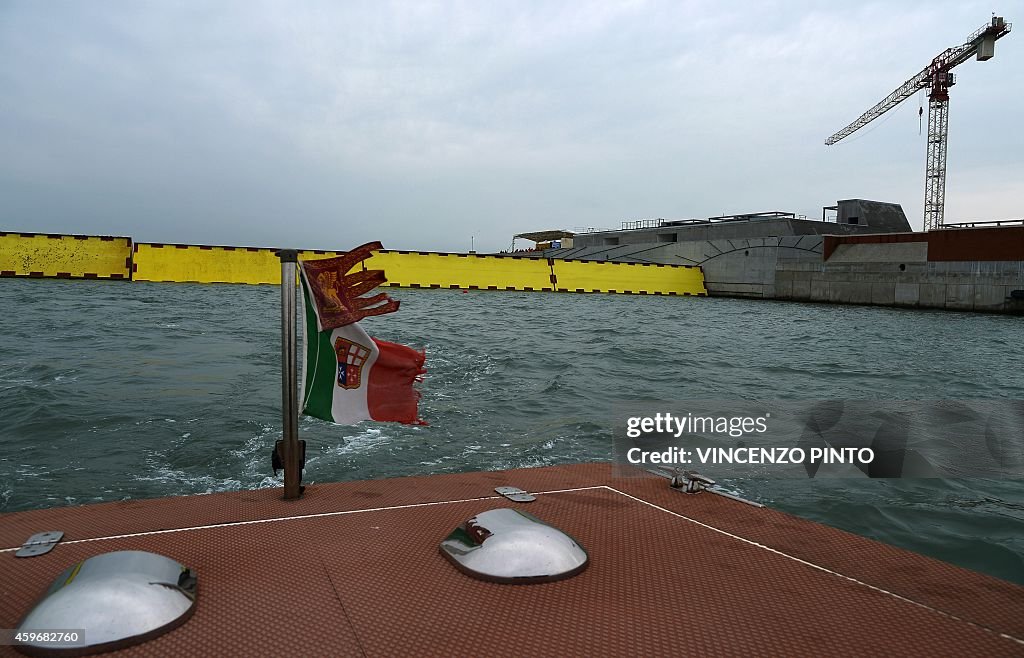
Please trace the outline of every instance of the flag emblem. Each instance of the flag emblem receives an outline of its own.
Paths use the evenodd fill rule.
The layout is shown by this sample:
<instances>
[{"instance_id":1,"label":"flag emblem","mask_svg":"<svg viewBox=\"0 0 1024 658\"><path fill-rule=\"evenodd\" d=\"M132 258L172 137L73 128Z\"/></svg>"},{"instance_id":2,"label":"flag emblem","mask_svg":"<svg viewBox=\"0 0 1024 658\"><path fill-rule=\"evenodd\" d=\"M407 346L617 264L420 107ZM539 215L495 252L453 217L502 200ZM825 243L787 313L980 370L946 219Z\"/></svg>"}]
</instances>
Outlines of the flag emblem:
<instances>
[{"instance_id":1,"label":"flag emblem","mask_svg":"<svg viewBox=\"0 0 1024 658\"><path fill-rule=\"evenodd\" d=\"M419 391L413 385L423 379L425 357L423 352L410 347L370 337L358 323L363 318L397 311L400 304L383 293L367 295L386 280L383 271L358 267L375 251L382 248L380 243L368 243L340 257L299 262L303 309L303 350L301 386L301 409L304 414L339 424L353 424L364 420L391 421L412 424L425 424L418 416Z\"/></svg>"},{"instance_id":2,"label":"flag emblem","mask_svg":"<svg viewBox=\"0 0 1024 658\"><path fill-rule=\"evenodd\" d=\"M337 385L345 389L356 389L360 387L362 367L371 353L372 349L338 336L334 345L338 366Z\"/></svg>"}]
</instances>

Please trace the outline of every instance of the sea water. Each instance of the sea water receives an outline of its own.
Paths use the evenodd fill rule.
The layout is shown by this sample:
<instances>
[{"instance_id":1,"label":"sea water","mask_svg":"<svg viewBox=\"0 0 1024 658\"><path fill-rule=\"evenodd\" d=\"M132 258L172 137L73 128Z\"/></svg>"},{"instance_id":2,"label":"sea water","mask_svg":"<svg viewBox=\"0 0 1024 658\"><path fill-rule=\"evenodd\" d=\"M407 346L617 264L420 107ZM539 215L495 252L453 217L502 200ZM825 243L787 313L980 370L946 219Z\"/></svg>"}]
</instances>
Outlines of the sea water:
<instances>
[{"instance_id":1,"label":"sea water","mask_svg":"<svg viewBox=\"0 0 1024 658\"><path fill-rule=\"evenodd\" d=\"M700 399L785 400L856 399L918 400L1024 398L1024 320L1007 316L712 298L391 289L402 310L363 322L370 335L426 349L428 372L422 384L421 414L429 426L370 423L339 427L302 417L299 432L307 442L306 483L535 466L612 459L613 411L634 404ZM0 513L115 500L281 486L270 469L270 450L281 434L280 351L280 288L265 286L0 279ZM784 511L1024 584L1024 479L732 480L730 490Z\"/></svg>"}]
</instances>

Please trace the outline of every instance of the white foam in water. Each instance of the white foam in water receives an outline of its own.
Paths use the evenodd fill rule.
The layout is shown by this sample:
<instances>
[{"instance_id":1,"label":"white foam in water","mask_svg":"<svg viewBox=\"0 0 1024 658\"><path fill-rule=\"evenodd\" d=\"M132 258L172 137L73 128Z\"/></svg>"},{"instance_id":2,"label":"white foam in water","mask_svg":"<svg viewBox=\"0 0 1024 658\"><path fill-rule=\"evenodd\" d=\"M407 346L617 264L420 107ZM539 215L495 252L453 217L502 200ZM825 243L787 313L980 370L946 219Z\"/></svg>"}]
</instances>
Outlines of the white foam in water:
<instances>
[{"instance_id":1,"label":"white foam in water","mask_svg":"<svg viewBox=\"0 0 1024 658\"><path fill-rule=\"evenodd\" d=\"M517 460L500 460L494 464L494 470L510 470L524 468L533 468L551 465L554 463L554 460L549 458L534 457L530 458Z\"/></svg>"},{"instance_id":2,"label":"white foam in water","mask_svg":"<svg viewBox=\"0 0 1024 658\"><path fill-rule=\"evenodd\" d=\"M380 447L391 443L391 438L385 435L380 428L368 428L359 434L348 438L341 444L327 448L325 452L331 455L342 455L354 453L364 453L371 452Z\"/></svg>"},{"instance_id":3,"label":"white foam in water","mask_svg":"<svg viewBox=\"0 0 1024 658\"><path fill-rule=\"evenodd\" d=\"M257 488L266 488L281 485L280 481L266 474L270 466L269 454L275 439L274 434L280 432L268 425L262 425L260 433L247 439L244 446L229 453L243 461L241 469L241 474L246 477L246 487Z\"/></svg>"},{"instance_id":4,"label":"white foam in water","mask_svg":"<svg viewBox=\"0 0 1024 658\"><path fill-rule=\"evenodd\" d=\"M207 475L198 475L190 474L183 470L166 467L157 467L149 474L135 474L132 479L143 482L155 482L163 484L172 484L176 486L171 490L176 493L183 489L191 493L210 493L241 490L243 486L240 480L232 478L217 478Z\"/></svg>"}]
</instances>

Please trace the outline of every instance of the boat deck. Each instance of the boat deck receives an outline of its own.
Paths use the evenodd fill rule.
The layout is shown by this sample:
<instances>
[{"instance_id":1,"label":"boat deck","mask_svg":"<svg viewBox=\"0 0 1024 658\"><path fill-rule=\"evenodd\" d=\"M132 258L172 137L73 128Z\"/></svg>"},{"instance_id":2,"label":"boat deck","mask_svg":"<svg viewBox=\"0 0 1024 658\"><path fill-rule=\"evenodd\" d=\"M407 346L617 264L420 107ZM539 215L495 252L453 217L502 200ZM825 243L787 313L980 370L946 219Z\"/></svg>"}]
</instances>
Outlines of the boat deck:
<instances>
[{"instance_id":1,"label":"boat deck","mask_svg":"<svg viewBox=\"0 0 1024 658\"><path fill-rule=\"evenodd\" d=\"M199 579L196 613L182 627L116 655L162 656L531 655L719 654L822 655L1024 655L1024 587L784 514L707 493L683 494L658 476L614 477L609 464L579 464L532 469L312 485L300 501L282 501L280 489L121 502L0 515L0 628L14 628L58 574L74 563L100 553L128 549L158 552L193 568ZM575 537L590 554L590 566L578 576L551 584L505 585L480 581L460 573L439 553L438 544L453 528L478 513L499 506L525 510ZM65 539L46 555L21 559L13 553L31 534L63 529ZM513 503L493 493L504 484L538 493L535 503ZM6 645L0 655L19 655Z\"/></svg>"}]
</instances>

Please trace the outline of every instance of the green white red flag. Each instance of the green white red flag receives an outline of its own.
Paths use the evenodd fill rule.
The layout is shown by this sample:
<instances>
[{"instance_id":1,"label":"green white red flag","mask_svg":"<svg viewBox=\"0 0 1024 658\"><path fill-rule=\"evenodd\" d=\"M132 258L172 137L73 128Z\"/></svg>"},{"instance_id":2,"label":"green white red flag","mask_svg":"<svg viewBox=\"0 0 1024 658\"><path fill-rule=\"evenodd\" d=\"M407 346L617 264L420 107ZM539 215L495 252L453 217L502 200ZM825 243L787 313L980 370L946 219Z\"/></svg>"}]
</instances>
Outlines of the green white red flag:
<instances>
[{"instance_id":1,"label":"green white red flag","mask_svg":"<svg viewBox=\"0 0 1024 658\"><path fill-rule=\"evenodd\" d=\"M299 262L304 314L301 407L304 414L339 424L351 424L365 420L392 421L410 424L425 424L418 416L419 393L414 386L424 373L425 353L406 346L370 337L357 322L362 318L397 311L399 303L382 293L367 297L363 296L385 281L383 270L364 270L352 273L353 268L381 247L380 243L367 243L337 258Z\"/></svg>"}]
</instances>

